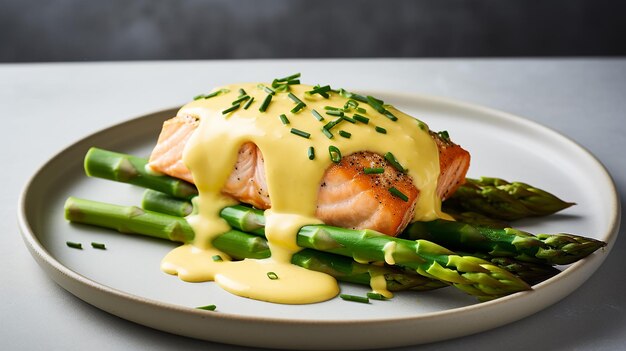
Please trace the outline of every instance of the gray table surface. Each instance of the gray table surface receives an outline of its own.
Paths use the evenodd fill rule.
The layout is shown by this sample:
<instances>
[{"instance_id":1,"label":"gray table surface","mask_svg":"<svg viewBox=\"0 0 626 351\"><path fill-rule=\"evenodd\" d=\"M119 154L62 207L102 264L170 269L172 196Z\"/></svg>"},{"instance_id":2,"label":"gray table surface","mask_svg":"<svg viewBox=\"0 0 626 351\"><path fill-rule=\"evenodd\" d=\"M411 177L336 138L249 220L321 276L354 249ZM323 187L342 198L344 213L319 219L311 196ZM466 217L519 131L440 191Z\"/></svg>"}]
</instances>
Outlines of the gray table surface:
<instances>
[{"instance_id":1,"label":"gray table surface","mask_svg":"<svg viewBox=\"0 0 626 351\"><path fill-rule=\"evenodd\" d=\"M298 71L319 81L355 89L404 91L436 95L467 101L516 114L541 123L568 136L588 149L606 166L613 177L623 203L626 186L626 117L626 59L594 59L465 59L210 61L22 64L0 64L0 104L2 111L1 164L10 169L3 172L0 194L0 230L2 234L0 286L0 350L82 350L86 349L135 350L197 349L238 350L243 348L190 339L154 330L113 316L79 300L49 279L31 257L20 237L16 223L16 211L19 194L27 179L50 157L84 135L134 116L182 104L198 93L217 85L229 83L233 72L244 72L251 82ZM560 302L528 318L484 333L432 344L402 348L426 350L531 350L626 350L626 237L623 228L612 252L596 273L582 286Z\"/></svg>"}]
</instances>

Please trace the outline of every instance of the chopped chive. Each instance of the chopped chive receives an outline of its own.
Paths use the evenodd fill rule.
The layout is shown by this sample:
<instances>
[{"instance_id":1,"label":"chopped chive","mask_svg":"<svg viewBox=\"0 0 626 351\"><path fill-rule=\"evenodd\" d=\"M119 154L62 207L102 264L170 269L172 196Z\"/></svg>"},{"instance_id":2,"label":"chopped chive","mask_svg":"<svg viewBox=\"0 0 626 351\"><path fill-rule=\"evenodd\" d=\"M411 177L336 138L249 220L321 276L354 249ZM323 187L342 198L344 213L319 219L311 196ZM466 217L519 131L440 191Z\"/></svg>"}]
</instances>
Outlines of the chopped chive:
<instances>
[{"instance_id":1,"label":"chopped chive","mask_svg":"<svg viewBox=\"0 0 626 351\"><path fill-rule=\"evenodd\" d=\"M222 115L224 115L236 110L240 107L240 103L233 105L230 107L222 111Z\"/></svg>"},{"instance_id":2,"label":"chopped chive","mask_svg":"<svg viewBox=\"0 0 626 351\"><path fill-rule=\"evenodd\" d=\"M290 122L286 115L285 114L281 114L279 117L280 119L284 126L285 125L290 124Z\"/></svg>"},{"instance_id":3,"label":"chopped chive","mask_svg":"<svg viewBox=\"0 0 626 351\"><path fill-rule=\"evenodd\" d=\"M306 107L306 104L304 102L300 102L302 103L298 103L294 108L292 108L290 112L295 113L297 113L305 107Z\"/></svg>"},{"instance_id":4,"label":"chopped chive","mask_svg":"<svg viewBox=\"0 0 626 351\"><path fill-rule=\"evenodd\" d=\"M367 124L369 123L369 118L366 117L359 114L354 114L352 118L362 123Z\"/></svg>"},{"instance_id":5,"label":"chopped chive","mask_svg":"<svg viewBox=\"0 0 626 351\"><path fill-rule=\"evenodd\" d=\"M344 116L344 112L340 110L329 110L325 112L327 113L326 114L333 116L337 116L341 117Z\"/></svg>"},{"instance_id":6,"label":"chopped chive","mask_svg":"<svg viewBox=\"0 0 626 351\"><path fill-rule=\"evenodd\" d=\"M252 97L251 98L251 99L247 101L245 105L243 107L244 109L248 109L254 100L256 98Z\"/></svg>"},{"instance_id":7,"label":"chopped chive","mask_svg":"<svg viewBox=\"0 0 626 351\"><path fill-rule=\"evenodd\" d=\"M197 95L193 98L194 102L195 100L204 99L205 97L205 95L203 94L199 94L201 95Z\"/></svg>"},{"instance_id":8,"label":"chopped chive","mask_svg":"<svg viewBox=\"0 0 626 351\"><path fill-rule=\"evenodd\" d=\"M272 280L276 280L279 279L278 275L274 272L267 272L267 274L268 278Z\"/></svg>"},{"instance_id":9,"label":"chopped chive","mask_svg":"<svg viewBox=\"0 0 626 351\"><path fill-rule=\"evenodd\" d=\"M345 138L349 138L351 137L351 133L347 132L343 130L340 130L339 133L339 135Z\"/></svg>"},{"instance_id":10,"label":"chopped chive","mask_svg":"<svg viewBox=\"0 0 626 351\"><path fill-rule=\"evenodd\" d=\"M246 91L242 88L239 89L239 93L240 95L238 96L242 96L247 95Z\"/></svg>"},{"instance_id":11,"label":"chopped chive","mask_svg":"<svg viewBox=\"0 0 626 351\"><path fill-rule=\"evenodd\" d=\"M303 103L303 101L302 101L296 96L292 93L290 93L292 92L288 93L288 97L297 104Z\"/></svg>"},{"instance_id":12,"label":"chopped chive","mask_svg":"<svg viewBox=\"0 0 626 351\"><path fill-rule=\"evenodd\" d=\"M408 197L403 193L399 190L394 187L392 187L387 190L392 194L392 195L399 198L405 202L408 202Z\"/></svg>"},{"instance_id":13,"label":"chopped chive","mask_svg":"<svg viewBox=\"0 0 626 351\"><path fill-rule=\"evenodd\" d=\"M363 168L363 173L366 174L380 174L384 173L384 169L383 167L379 167L371 168L365 167L367 168Z\"/></svg>"},{"instance_id":14,"label":"chopped chive","mask_svg":"<svg viewBox=\"0 0 626 351\"><path fill-rule=\"evenodd\" d=\"M437 132L437 135L442 139L447 142L450 142L450 137L448 131L444 130L444 131Z\"/></svg>"},{"instance_id":15,"label":"chopped chive","mask_svg":"<svg viewBox=\"0 0 626 351\"><path fill-rule=\"evenodd\" d=\"M240 96L239 98L232 102L232 105L240 104L240 103L249 99L250 99L250 96L246 95L242 95L244 96Z\"/></svg>"},{"instance_id":16,"label":"chopped chive","mask_svg":"<svg viewBox=\"0 0 626 351\"><path fill-rule=\"evenodd\" d=\"M265 112L270 103L272 99L272 94L268 94L265 98L262 104L259 109L260 112Z\"/></svg>"},{"instance_id":17,"label":"chopped chive","mask_svg":"<svg viewBox=\"0 0 626 351\"><path fill-rule=\"evenodd\" d=\"M383 114L388 118L393 121L397 121L398 118L394 115L388 110L385 110L385 112Z\"/></svg>"},{"instance_id":18,"label":"chopped chive","mask_svg":"<svg viewBox=\"0 0 626 351\"><path fill-rule=\"evenodd\" d=\"M356 120L352 118L345 115L341 116L342 119L347 121L353 124L357 123L356 122Z\"/></svg>"},{"instance_id":19,"label":"chopped chive","mask_svg":"<svg viewBox=\"0 0 626 351\"><path fill-rule=\"evenodd\" d=\"M290 85L295 85L300 84L300 80L298 79L291 79L293 80L289 80L285 82L285 84Z\"/></svg>"},{"instance_id":20,"label":"chopped chive","mask_svg":"<svg viewBox=\"0 0 626 351\"><path fill-rule=\"evenodd\" d=\"M215 91L206 95L204 95L203 99L208 99L216 96L221 95L221 94L231 92L227 89L221 89L216 91Z\"/></svg>"},{"instance_id":21,"label":"chopped chive","mask_svg":"<svg viewBox=\"0 0 626 351\"><path fill-rule=\"evenodd\" d=\"M303 137L308 139L310 137L310 133L305 132L295 128L291 128L290 132L293 134Z\"/></svg>"},{"instance_id":22,"label":"chopped chive","mask_svg":"<svg viewBox=\"0 0 626 351\"><path fill-rule=\"evenodd\" d=\"M216 307L216 305L208 305L204 306L196 307L196 309L198 309L210 311L215 311Z\"/></svg>"},{"instance_id":23,"label":"chopped chive","mask_svg":"<svg viewBox=\"0 0 626 351\"><path fill-rule=\"evenodd\" d=\"M263 88L267 93L271 95L275 95L276 92L272 89L266 86L263 87Z\"/></svg>"},{"instance_id":24,"label":"chopped chive","mask_svg":"<svg viewBox=\"0 0 626 351\"><path fill-rule=\"evenodd\" d=\"M381 294L379 293L372 292L368 292L367 295L368 298L375 300L387 300L387 298Z\"/></svg>"},{"instance_id":25,"label":"chopped chive","mask_svg":"<svg viewBox=\"0 0 626 351\"><path fill-rule=\"evenodd\" d=\"M330 106L325 106L324 108L325 110L340 111L341 109L336 107Z\"/></svg>"},{"instance_id":26,"label":"chopped chive","mask_svg":"<svg viewBox=\"0 0 626 351\"><path fill-rule=\"evenodd\" d=\"M276 92L284 92L289 91L289 86L281 83L282 84L280 84L276 86L272 86L274 87Z\"/></svg>"},{"instance_id":27,"label":"chopped chive","mask_svg":"<svg viewBox=\"0 0 626 351\"><path fill-rule=\"evenodd\" d=\"M106 248L105 244L96 242L91 242L91 244L92 248L104 250L106 250Z\"/></svg>"},{"instance_id":28,"label":"chopped chive","mask_svg":"<svg viewBox=\"0 0 626 351\"><path fill-rule=\"evenodd\" d=\"M349 99L353 99L361 102L368 103L368 101L366 97L361 95L349 92L343 89L339 89L339 94L344 97Z\"/></svg>"},{"instance_id":29,"label":"chopped chive","mask_svg":"<svg viewBox=\"0 0 626 351\"><path fill-rule=\"evenodd\" d=\"M344 294L340 294L339 297L344 300L348 301L364 303L369 303L369 298L360 296Z\"/></svg>"},{"instance_id":30,"label":"chopped chive","mask_svg":"<svg viewBox=\"0 0 626 351\"><path fill-rule=\"evenodd\" d=\"M335 146L331 145L330 147L329 145L329 153L331 161L335 163L339 163L341 161L342 157L340 150Z\"/></svg>"},{"instance_id":31,"label":"chopped chive","mask_svg":"<svg viewBox=\"0 0 626 351\"><path fill-rule=\"evenodd\" d=\"M386 134L387 132L385 128L378 126L375 127L376 132L383 134Z\"/></svg>"},{"instance_id":32,"label":"chopped chive","mask_svg":"<svg viewBox=\"0 0 626 351\"><path fill-rule=\"evenodd\" d=\"M290 81L294 79L299 78L301 77L301 73L296 73L286 77L280 78L275 79L275 81L280 82Z\"/></svg>"},{"instance_id":33,"label":"chopped chive","mask_svg":"<svg viewBox=\"0 0 626 351\"><path fill-rule=\"evenodd\" d=\"M327 123L323 128L327 130L329 130L331 129L338 124L343 120L342 118L338 118L334 120Z\"/></svg>"},{"instance_id":34,"label":"chopped chive","mask_svg":"<svg viewBox=\"0 0 626 351\"><path fill-rule=\"evenodd\" d=\"M395 157L391 152L387 152L384 156L385 159L397 170L404 173L406 170L398 161Z\"/></svg>"},{"instance_id":35,"label":"chopped chive","mask_svg":"<svg viewBox=\"0 0 626 351\"><path fill-rule=\"evenodd\" d=\"M330 96L326 93L331 90L331 87L328 85L325 86L321 86L323 87L318 86L311 90L306 92L306 93L310 95L319 94L325 98L327 98Z\"/></svg>"},{"instance_id":36,"label":"chopped chive","mask_svg":"<svg viewBox=\"0 0 626 351\"><path fill-rule=\"evenodd\" d=\"M428 128L426 124L421 121L420 120L418 124L420 129L424 131L428 130Z\"/></svg>"},{"instance_id":37,"label":"chopped chive","mask_svg":"<svg viewBox=\"0 0 626 351\"><path fill-rule=\"evenodd\" d=\"M365 113L367 112L366 109L365 109L361 107L357 107L356 110L357 112L361 113Z\"/></svg>"},{"instance_id":38,"label":"chopped chive","mask_svg":"<svg viewBox=\"0 0 626 351\"><path fill-rule=\"evenodd\" d=\"M223 258L219 255L214 255L213 257L212 255L212 260L215 262L222 262L223 260Z\"/></svg>"},{"instance_id":39,"label":"chopped chive","mask_svg":"<svg viewBox=\"0 0 626 351\"><path fill-rule=\"evenodd\" d=\"M327 129L326 128L322 128L321 130L324 135L328 138L331 139L333 138L333 134Z\"/></svg>"},{"instance_id":40,"label":"chopped chive","mask_svg":"<svg viewBox=\"0 0 626 351\"><path fill-rule=\"evenodd\" d=\"M382 114L386 111L384 107L382 105L383 102L371 96L367 96L367 100L369 105L371 106L377 111Z\"/></svg>"},{"instance_id":41,"label":"chopped chive","mask_svg":"<svg viewBox=\"0 0 626 351\"><path fill-rule=\"evenodd\" d=\"M323 116L316 111L317 110L312 110L311 112L314 117L319 121L324 121L324 120Z\"/></svg>"},{"instance_id":42,"label":"chopped chive","mask_svg":"<svg viewBox=\"0 0 626 351\"><path fill-rule=\"evenodd\" d=\"M359 105L357 101L352 99L349 99L344 105L344 109L355 108Z\"/></svg>"},{"instance_id":43,"label":"chopped chive","mask_svg":"<svg viewBox=\"0 0 626 351\"><path fill-rule=\"evenodd\" d=\"M68 241L66 241L66 245L69 247L77 249L82 249L82 245L83 244L74 242Z\"/></svg>"},{"instance_id":44,"label":"chopped chive","mask_svg":"<svg viewBox=\"0 0 626 351\"><path fill-rule=\"evenodd\" d=\"M308 149L307 153L309 160L313 160L315 157L315 152L314 147L310 146Z\"/></svg>"}]
</instances>

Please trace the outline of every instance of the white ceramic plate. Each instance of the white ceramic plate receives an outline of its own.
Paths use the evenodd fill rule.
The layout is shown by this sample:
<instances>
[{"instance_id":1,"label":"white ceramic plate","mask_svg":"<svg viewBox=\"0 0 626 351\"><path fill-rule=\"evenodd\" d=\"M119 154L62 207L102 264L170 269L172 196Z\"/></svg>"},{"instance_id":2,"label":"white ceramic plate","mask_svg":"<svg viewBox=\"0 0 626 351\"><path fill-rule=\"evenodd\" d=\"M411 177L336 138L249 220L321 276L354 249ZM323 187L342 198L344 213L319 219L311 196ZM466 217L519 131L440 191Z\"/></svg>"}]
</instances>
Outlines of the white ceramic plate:
<instances>
[{"instance_id":1,"label":"white ceramic plate","mask_svg":"<svg viewBox=\"0 0 626 351\"><path fill-rule=\"evenodd\" d=\"M565 268L564 272L526 292L480 304L452 288L423 293L403 292L390 301L374 301L368 305L336 299L318 304L299 306L272 304L233 296L211 283L185 283L160 271L159 262L174 244L153 239L129 236L106 230L67 223L63 217L63 203L69 195L118 204L139 204L142 190L128 185L85 177L82 168L82 160L87 148L94 146L147 157L157 137L162 122L176 113L174 109L146 115L95 133L70 146L46 163L33 177L22 193L19 209L19 222L23 237L34 258L55 281L74 295L108 312L144 325L177 334L226 343L275 348L320 349L375 348L424 343L471 334L506 324L534 313L561 299L578 287L598 268L610 251L619 227L619 202L613 182L602 165L590 154L572 141L553 131L524 119L486 108L434 97L377 92L380 97L404 111L425 121L435 130L447 129L452 138L473 153L469 177L486 175L527 182L546 189L578 205L550 218L520 222L519 227L536 232L573 232L609 242L606 248L579 262ZM365 287L343 284L342 292L363 295L369 290ZM200 311L193 307L216 304L217 312ZM83 250L67 248L66 241L83 242ZM107 251L90 248L91 241L106 243Z\"/></svg>"}]
</instances>

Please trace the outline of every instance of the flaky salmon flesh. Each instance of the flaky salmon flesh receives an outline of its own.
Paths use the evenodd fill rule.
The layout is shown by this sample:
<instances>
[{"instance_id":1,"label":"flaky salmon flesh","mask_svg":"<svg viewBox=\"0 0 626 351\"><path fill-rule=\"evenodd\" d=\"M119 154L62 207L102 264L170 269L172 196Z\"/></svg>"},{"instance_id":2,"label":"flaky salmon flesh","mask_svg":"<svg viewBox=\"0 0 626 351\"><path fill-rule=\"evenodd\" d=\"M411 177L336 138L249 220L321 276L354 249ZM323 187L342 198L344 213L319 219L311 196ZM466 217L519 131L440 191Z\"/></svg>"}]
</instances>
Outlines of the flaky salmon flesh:
<instances>
[{"instance_id":1,"label":"flaky salmon flesh","mask_svg":"<svg viewBox=\"0 0 626 351\"><path fill-rule=\"evenodd\" d=\"M409 223L413 216L419 193L410 176L397 170L382 156L372 152L364 151L342 157L341 162L330 165L320 183L317 202L316 217L327 224L352 229L371 229L392 236L399 234ZM267 209L271 207L271 200L268 191L264 168L264 160L260 150L255 144L248 142L240 147L236 164L222 192L243 203L249 204L260 209ZM154 170L193 183L193 176L182 160L183 151L185 146L199 122L192 116L178 116L164 122L158 141L150 157L149 165ZM457 188L463 184L470 162L470 154L460 146L432 132L430 134L436 143L439 151L440 174L437 185L437 195L443 200L452 195ZM408 202L396 197L387 190L393 186L407 196ZM364 174L363 168L383 167L385 171L379 174Z\"/></svg>"}]
</instances>

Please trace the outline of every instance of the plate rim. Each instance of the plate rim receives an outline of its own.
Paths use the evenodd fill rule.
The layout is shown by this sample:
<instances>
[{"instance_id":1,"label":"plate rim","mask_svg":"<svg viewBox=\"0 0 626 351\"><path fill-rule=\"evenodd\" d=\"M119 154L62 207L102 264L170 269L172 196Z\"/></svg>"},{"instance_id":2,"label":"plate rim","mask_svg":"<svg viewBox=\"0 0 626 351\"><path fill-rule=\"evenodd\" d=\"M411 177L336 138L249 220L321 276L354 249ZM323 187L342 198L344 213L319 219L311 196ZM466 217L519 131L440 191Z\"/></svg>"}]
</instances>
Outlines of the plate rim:
<instances>
[{"instance_id":1,"label":"plate rim","mask_svg":"<svg viewBox=\"0 0 626 351\"><path fill-rule=\"evenodd\" d=\"M476 104L449 98L418 93L395 92L390 90L382 91L366 91L377 96L397 97L402 99L427 101L437 105L450 106L471 111L523 125L549 133L556 138L583 153L596 165L610 188L612 196L610 207L613 211L610 215L611 220L606 233L601 233L606 237L607 245L605 254L597 255L570 265L567 269L555 277L534 286L532 292L520 292L491 301L413 316L390 317L364 320L311 320L296 318L285 318L254 316L245 316L226 312L210 313L192 308L135 295L97 282L78 273L63 265L44 247L28 221L27 208L28 197L37 178L60 157L70 150L78 147L94 137L124 126L170 111L176 111L179 107L159 109L104 127L77 140L62 148L45 162L30 176L21 190L18 202L18 224L21 235L30 253L55 282L74 295L91 304L108 312L120 315L103 308L100 304L90 301L67 287L66 279L73 281L84 287L108 294L132 303L138 303L150 307L216 321L230 321L246 323L269 323L276 326L289 325L334 327L347 325L358 328L372 324L414 322L425 319L470 313L475 310L490 310L501 304L521 300L529 294L536 294L546 290L558 280L565 280L582 267L593 265L591 273L599 267L610 252L619 232L621 210L621 206L614 180L604 165L589 150L558 131L534 121L510 113ZM526 314L497 325L503 325L521 319L563 299L586 281L592 275L588 274L575 288L545 303L543 307L532 309ZM442 339L448 339L487 330L493 327L488 327ZM271 347L285 347L278 344ZM129 319L143 325L152 326ZM253 347L259 344L246 344ZM223 341L212 338L207 340ZM394 346L407 345L403 343Z\"/></svg>"}]
</instances>

